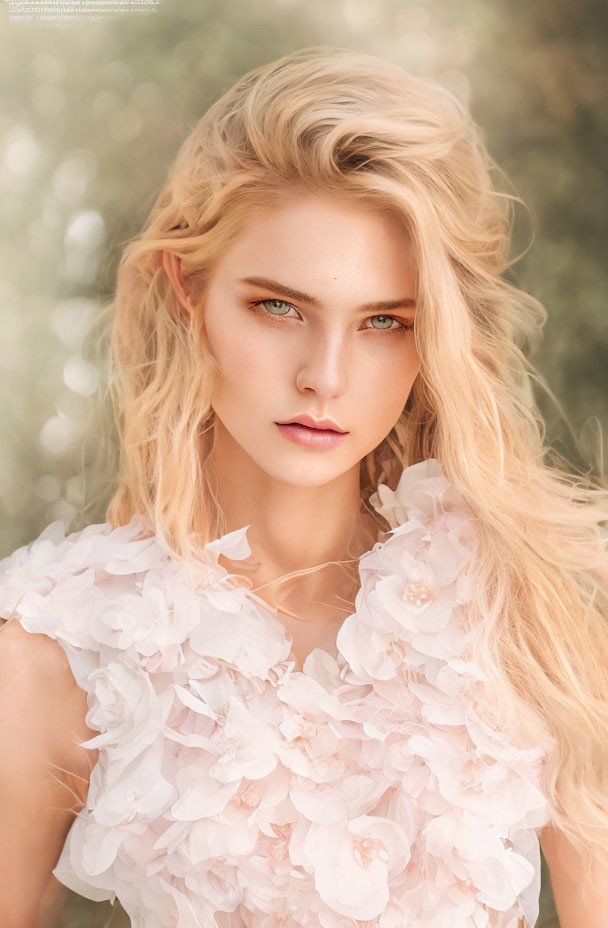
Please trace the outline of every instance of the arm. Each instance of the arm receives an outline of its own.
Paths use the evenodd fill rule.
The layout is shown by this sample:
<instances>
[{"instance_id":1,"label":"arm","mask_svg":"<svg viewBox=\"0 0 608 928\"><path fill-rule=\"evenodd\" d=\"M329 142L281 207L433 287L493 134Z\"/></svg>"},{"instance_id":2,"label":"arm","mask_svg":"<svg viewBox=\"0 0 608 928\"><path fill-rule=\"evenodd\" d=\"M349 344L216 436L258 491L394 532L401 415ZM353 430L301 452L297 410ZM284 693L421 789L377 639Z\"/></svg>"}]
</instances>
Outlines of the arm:
<instances>
[{"instance_id":1,"label":"arm","mask_svg":"<svg viewBox=\"0 0 608 928\"><path fill-rule=\"evenodd\" d=\"M75 683L63 648L49 637L25 631L17 620L12 620L0 627L0 858L0 924L5 928L35 928L41 902L76 812L82 808L88 788L89 772L96 760L96 752L88 752L77 743L95 735L85 724L86 695Z\"/></svg>"},{"instance_id":2,"label":"arm","mask_svg":"<svg viewBox=\"0 0 608 928\"><path fill-rule=\"evenodd\" d=\"M583 872L578 853L561 832L550 825L539 831L540 844L549 869L556 908L561 928L606 928L608 924L608 869L597 864L594 865L590 882L583 882Z\"/></svg>"}]
</instances>

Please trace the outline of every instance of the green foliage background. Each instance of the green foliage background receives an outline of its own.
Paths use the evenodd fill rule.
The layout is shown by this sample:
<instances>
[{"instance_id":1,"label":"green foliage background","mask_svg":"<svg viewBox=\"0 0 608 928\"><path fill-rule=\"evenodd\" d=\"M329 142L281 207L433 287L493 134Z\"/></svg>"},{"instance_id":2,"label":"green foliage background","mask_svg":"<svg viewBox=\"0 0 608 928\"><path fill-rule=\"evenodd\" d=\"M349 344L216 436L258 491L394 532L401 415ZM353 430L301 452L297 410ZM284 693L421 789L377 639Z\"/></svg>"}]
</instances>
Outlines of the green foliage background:
<instances>
[{"instance_id":1,"label":"green foliage background","mask_svg":"<svg viewBox=\"0 0 608 928\"><path fill-rule=\"evenodd\" d=\"M414 73L438 79L466 101L484 132L488 147L529 209L519 209L513 254L526 253L510 272L514 281L540 299L550 312L543 343L533 360L548 381L582 442L579 449L553 406L541 397L551 441L579 467L581 448L597 444L608 420L608 328L606 308L606 146L608 126L606 69L608 6L588 0L463 0L457 5L444 0L342 0L162 0L150 15L124 14L53 26L9 21L8 4L0 4L0 136L1 300L0 409L3 454L0 458L1 536L3 554L32 539L54 518L69 522L84 500L90 450L84 439L97 377L82 352L83 337L101 306L111 295L122 242L137 231L182 140L212 101L247 70L301 46L331 44L377 54L400 63ZM116 905L89 903L70 893L56 923L71 928L127 924ZM539 928L557 925L545 861ZM88 520L104 519L101 508Z\"/></svg>"}]
</instances>

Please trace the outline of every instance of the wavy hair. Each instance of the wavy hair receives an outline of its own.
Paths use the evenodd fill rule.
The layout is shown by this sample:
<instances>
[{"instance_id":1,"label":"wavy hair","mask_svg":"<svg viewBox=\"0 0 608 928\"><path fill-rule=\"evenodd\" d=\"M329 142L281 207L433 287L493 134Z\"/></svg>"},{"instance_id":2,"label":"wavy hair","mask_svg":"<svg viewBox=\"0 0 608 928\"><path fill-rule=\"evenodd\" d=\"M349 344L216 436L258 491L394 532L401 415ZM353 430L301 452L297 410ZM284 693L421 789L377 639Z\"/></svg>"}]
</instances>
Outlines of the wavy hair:
<instances>
[{"instance_id":1,"label":"wavy hair","mask_svg":"<svg viewBox=\"0 0 608 928\"><path fill-rule=\"evenodd\" d=\"M504 176L486 149L481 132L463 104L444 88L383 59L334 47L318 46L297 51L247 73L206 111L182 145L139 235L128 242L119 264L115 297L107 311L111 317L107 389L111 400L115 458L107 520L117 527L139 512L168 548L181 557L199 557L202 545L226 530L209 467L214 431L210 399L218 368L206 342L202 313L183 314L162 263L163 249L178 255L194 303L203 304L212 266L255 215L301 193L332 194L398 216L411 239L418 284L415 336L421 367L400 418L384 441L361 462L361 502L365 506L381 482L394 488L404 466L436 457L447 479L457 488L476 526L474 616L480 628L475 658L488 675L508 725L524 745L544 745L548 751L546 789L556 826L573 841L589 865L593 851L608 863L608 730L607 541L608 491L601 461L599 478L575 472L547 442L545 426L532 392L534 381L556 399L526 356L535 349L548 314L541 303L506 280L516 196L499 190L495 180Z\"/></svg>"}]
</instances>

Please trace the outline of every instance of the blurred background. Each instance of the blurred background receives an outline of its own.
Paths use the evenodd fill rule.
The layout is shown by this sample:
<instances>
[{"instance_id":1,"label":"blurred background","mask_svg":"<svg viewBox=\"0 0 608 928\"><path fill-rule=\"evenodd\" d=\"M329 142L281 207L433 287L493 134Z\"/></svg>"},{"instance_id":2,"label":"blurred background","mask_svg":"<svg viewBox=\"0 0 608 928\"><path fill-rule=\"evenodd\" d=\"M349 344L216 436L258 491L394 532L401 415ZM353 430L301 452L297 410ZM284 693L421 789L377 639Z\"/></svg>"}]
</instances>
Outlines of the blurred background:
<instances>
[{"instance_id":1,"label":"blurred background","mask_svg":"<svg viewBox=\"0 0 608 928\"><path fill-rule=\"evenodd\" d=\"M97 435L91 433L90 416L99 376L83 348L84 337L112 293L122 243L137 232L181 143L206 108L244 72L299 47L326 43L380 55L444 84L466 103L482 128L488 147L528 208L519 207L512 254L526 253L508 274L515 283L534 294L549 310L543 343L531 360L546 378L562 409L538 395L551 442L577 466L587 468L580 450L597 447L608 421L607 194L607 69L608 6L600 0L462 0L457 5L443 0L255 0L158 0L152 10L52 22L18 21L18 4L0 1L0 82L3 104L0 114L0 335L0 412L2 451L0 459L1 557L35 537L52 520L69 522L84 502ZM65 928L128 925L118 904L88 902L66 892L55 923ZM539 928L558 928L545 861ZM101 503L87 521L104 521Z\"/></svg>"}]
</instances>

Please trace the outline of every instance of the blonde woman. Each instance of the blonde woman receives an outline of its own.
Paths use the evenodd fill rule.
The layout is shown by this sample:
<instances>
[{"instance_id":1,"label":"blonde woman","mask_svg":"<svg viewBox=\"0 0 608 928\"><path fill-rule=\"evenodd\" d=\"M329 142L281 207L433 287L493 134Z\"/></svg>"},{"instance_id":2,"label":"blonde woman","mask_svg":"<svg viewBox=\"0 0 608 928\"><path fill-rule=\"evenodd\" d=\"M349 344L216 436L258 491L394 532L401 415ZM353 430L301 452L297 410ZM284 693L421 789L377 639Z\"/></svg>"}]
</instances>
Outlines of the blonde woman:
<instances>
[{"instance_id":1,"label":"blonde woman","mask_svg":"<svg viewBox=\"0 0 608 928\"><path fill-rule=\"evenodd\" d=\"M119 900L136 928L364 928L532 928L538 917L541 845L548 862L562 928L600 928L608 923L608 709L606 485L572 473L547 446L530 385L537 376L525 353L546 312L537 301L505 280L513 199L495 190L493 163L468 112L448 91L377 57L322 47L301 50L248 73L207 111L183 145L142 231L123 251L112 310L110 384L119 454L106 520L67 535L59 521L1 562L2 674L0 818L2 822L1 923L8 928L33 926L50 876L92 900Z\"/></svg>"}]
</instances>

